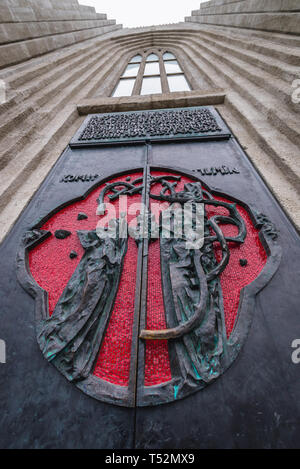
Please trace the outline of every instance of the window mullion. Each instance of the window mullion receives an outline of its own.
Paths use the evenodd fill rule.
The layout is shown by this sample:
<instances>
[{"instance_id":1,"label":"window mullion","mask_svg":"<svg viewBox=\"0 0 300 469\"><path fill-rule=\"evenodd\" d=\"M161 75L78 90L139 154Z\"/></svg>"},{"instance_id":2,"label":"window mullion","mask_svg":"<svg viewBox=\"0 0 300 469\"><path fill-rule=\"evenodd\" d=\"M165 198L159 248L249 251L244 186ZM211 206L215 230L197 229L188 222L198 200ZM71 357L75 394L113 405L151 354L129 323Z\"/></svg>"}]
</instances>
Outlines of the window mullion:
<instances>
[{"instance_id":1,"label":"window mullion","mask_svg":"<svg viewBox=\"0 0 300 469\"><path fill-rule=\"evenodd\" d=\"M163 59L161 53L159 58L160 60L160 71L162 88L162 92L165 93L169 93L170 91L167 76L165 68Z\"/></svg>"},{"instance_id":2,"label":"window mullion","mask_svg":"<svg viewBox=\"0 0 300 469\"><path fill-rule=\"evenodd\" d=\"M144 56L142 61L140 67L138 74L136 78L136 81L133 89L132 96L141 94L142 84L143 79L145 70L146 62L146 57Z\"/></svg>"}]
</instances>

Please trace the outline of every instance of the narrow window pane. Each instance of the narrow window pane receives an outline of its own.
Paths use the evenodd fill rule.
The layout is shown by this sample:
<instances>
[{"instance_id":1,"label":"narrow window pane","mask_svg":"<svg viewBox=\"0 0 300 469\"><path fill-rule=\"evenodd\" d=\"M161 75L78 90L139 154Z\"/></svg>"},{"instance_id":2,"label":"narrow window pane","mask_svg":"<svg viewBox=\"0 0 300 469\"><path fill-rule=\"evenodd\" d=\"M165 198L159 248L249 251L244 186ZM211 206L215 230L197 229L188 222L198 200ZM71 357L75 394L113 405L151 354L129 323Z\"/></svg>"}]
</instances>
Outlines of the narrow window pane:
<instances>
[{"instance_id":1,"label":"narrow window pane","mask_svg":"<svg viewBox=\"0 0 300 469\"><path fill-rule=\"evenodd\" d=\"M184 75L180 75L168 76L168 82L169 84L170 92L183 91L189 91L190 89L190 87Z\"/></svg>"},{"instance_id":2,"label":"narrow window pane","mask_svg":"<svg viewBox=\"0 0 300 469\"><path fill-rule=\"evenodd\" d=\"M160 77L149 77L143 79L142 86L141 95L154 94L160 93L162 92L161 83Z\"/></svg>"},{"instance_id":3,"label":"narrow window pane","mask_svg":"<svg viewBox=\"0 0 300 469\"><path fill-rule=\"evenodd\" d=\"M155 54L153 53L149 55L148 56L146 60L148 62L159 61L159 57Z\"/></svg>"},{"instance_id":4,"label":"narrow window pane","mask_svg":"<svg viewBox=\"0 0 300 469\"><path fill-rule=\"evenodd\" d=\"M113 97L127 96L131 96L132 94L133 88L135 83L135 79L121 79L119 82L119 83L113 94Z\"/></svg>"},{"instance_id":5,"label":"narrow window pane","mask_svg":"<svg viewBox=\"0 0 300 469\"><path fill-rule=\"evenodd\" d=\"M142 61L142 57L141 55L137 55L135 56L131 59L130 63L140 63Z\"/></svg>"},{"instance_id":6,"label":"narrow window pane","mask_svg":"<svg viewBox=\"0 0 300 469\"><path fill-rule=\"evenodd\" d=\"M165 54L164 52L163 59L166 60L172 60L177 58L171 53L170 52L166 52Z\"/></svg>"},{"instance_id":7,"label":"narrow window pane","mask_svg":"<svg viewBox=\"0 0 300 469\"><path fill-rule=\"evenodd\" d=\"M166 73L168 74L173 73L178 73L182 72L182 71L177 61L175 60L176 61L171 61L165 62Z\"/></svg>"},{"instance_id":8,"label":"narrow window pane","mask_svg":"<svg viewBox=\"0 0 300 469\"><path fill-rule=\"evenodd\" d=\"M145 67L145 70L144 75L160 75L160 71L159 62L154 62L150 63L147 63Z\"/></svg>"},{"instance_id":9,"label":"narrow window pane","mask_svg":"<svg viewBox=\"0 0 300 469\"><path fill-rule=\"evenodd\" d=\"M136 77L138 73L140 66L140 64L129 64L126 69L123 75L123 77Z\"/></svg>"}]
</instances>

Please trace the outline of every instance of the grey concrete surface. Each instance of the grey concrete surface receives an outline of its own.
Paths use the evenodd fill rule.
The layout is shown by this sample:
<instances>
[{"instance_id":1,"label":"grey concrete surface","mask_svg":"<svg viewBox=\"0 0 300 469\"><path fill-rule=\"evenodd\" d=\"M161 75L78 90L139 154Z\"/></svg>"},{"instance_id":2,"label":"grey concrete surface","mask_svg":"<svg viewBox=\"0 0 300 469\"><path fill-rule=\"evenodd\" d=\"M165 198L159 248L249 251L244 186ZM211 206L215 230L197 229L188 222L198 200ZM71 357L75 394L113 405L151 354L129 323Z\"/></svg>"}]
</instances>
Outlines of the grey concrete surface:
<instances>
[{"instance_id":1,"label":"grey concrete surface","mask_svg":"<svg viewBox=\"0 0 300 469\"><path fill-rule=\"evenodd\" d=\"M299 124L300 104L292 101L295 80L300 79L300 35L190 22L183 22L179 24L116 30L117 24L32 39L0 46L0 79L5 81L7 100L0 108L0 240L4 238L82 122L82 114L89 112L105 112L204 104L215 104L217 108L278 200L294 222L295 226L300 229L299 195L300 191ZM147 53L154 50L169 51L176 55L192 87L192 92L125 98L110 97L128 60L136 53ZM6 0L1 12L17 8L23 10L22 16L18 16L20 24L36 4L51 8L71 22L72 14L81 15L80 22L98 21L87 16L97 14L90 8L80 9L77 1L31 0ZM253 1L233 2L216 0L202 5L204 9L246 4ZM278 8L289 4L290 12L294 14L295 2L276 2ZM284 14L279 13L283 25ZM34 20L27 16L29 23ZM13 64L5 67L5 62Z\"/></svg>"}]
</instances>

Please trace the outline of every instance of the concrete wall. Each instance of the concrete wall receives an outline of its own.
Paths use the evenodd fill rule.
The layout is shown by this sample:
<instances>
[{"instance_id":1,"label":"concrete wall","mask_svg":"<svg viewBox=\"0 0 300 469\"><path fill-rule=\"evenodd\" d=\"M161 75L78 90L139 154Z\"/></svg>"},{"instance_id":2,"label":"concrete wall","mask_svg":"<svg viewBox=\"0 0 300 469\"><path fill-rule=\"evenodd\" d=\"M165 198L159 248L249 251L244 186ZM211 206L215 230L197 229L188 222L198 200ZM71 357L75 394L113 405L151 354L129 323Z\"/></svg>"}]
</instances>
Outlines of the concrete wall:
<instances>
[{"instance_id":1,"label":"concrete wall","mask_svg":"<svg viewBox=\"0 0 300 469\"><path fill-rule=\"evenodd\" d=\"M193 22L205 24L228 26L240 28L247 28L267 31L280 32L295 34L300 34L300 4L299 0L210 0L212 1L202 3L199 10L192 11L192 16L184 18L186 22Z\"/></svg>"},{"instance_id":2,"label":"concrete wall","mask_svg":"<svg viewBox=\"0 0 300 469\"><path fill-rule=\"evenodd\" d=\"M85 118L78 111L89 110L128 110L191 105L209 97L233 131L274 194L300 230L300 168L299 152L300 140L299 118L300 104L292 100L293 85L300 77L300 36L249 29L244 29L187 22L174 25L118 30L65 47L0 70L0 79L5 81L8 101L0 106L0 241L5 236ZM114 98L110 97L129 59L134 55L154 48L175 53L193 89L191 93L144 96L136 99ZM223 104L216 104L215 97L219 89L226 96Z\"/></svg>"},{"instance_id":3,"label":"concrete wall","mask_svg":"<svg viewBox=\"0 0 300 469\"><path fill-rule=\"evenodd\" d=\"M116 29L120 29L122 25L116 25L116 20L108 20L106 14L97 13L93 7L80 5L77 0L1 0L0 11L0 67L5 67L60 48L98 36Z\"/></svg>"}]
</instances>

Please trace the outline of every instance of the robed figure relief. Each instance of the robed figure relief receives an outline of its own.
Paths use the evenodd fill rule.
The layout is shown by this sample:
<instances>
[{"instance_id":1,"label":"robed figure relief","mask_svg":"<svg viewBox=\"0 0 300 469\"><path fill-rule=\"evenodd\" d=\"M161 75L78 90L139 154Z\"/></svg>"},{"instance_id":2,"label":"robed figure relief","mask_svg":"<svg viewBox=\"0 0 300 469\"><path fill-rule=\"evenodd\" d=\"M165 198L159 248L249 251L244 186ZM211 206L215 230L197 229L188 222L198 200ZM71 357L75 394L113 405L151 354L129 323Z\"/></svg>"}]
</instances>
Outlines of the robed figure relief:
<instances>
[{"instance_id":1,"label":"robed figure relief","mask_svg":"<svg viewBox=\"0 0 300 469\"><path fill-rule=\"evenodd\" d=\"M78 266L59 300L51 317L43 322L39 329L39 336L43 354L50 361L71 381L81 380L88 377L101 344L102 337L113 306L122 270L122 266L127 246L127 238L120 239L118 232L116 239L108 237L100 239L95 231L82 231L77 234L85 252Z\"/></svg>"},{"instance_id":2,"label":"robed figure relief","mask_svg":"<svg viewBox=\"0 0 300 469\"><path fill-rule=\"evenodd\" d=\"M57 237L41 223L25 234L18 258L19 280L36 299L38 341L43 354L63 375L93 397L121 405L155 405L182 398L216 380L235 360L249 332L256 295L269 281L279 265L280 255L276 229L266 217L224 194L215 194L203 183L194 177L170 171L151 170L147 166L143 174L119 176L88 196L92 202L98 192L97 207L92 204L94 215L86 214L84 224L92 229L78 229L64 240ZM65 285L50 315L47 297L55 294L41 287L44 281L36 269L37 283L32 277L36 262L41 260L43 245L49 252L65 242L68 250L79 241L77 264ZM126 196L130 207L131 200L143 202L145 209L136 214L136 224L130 227L124 213L118 213L101 232L92 225L106 215L106 203L119 204L121 196ZM109 376L109 359L113 370L119 362L123 367L128 355L128 377L117 380L113 374ZM132 303L132 312L127 322L129 333L115 330L122 325L114 316L117 307L121 318L128 314ZM113 351L117 350L121 340L128 340L127 356L115 352L108 357L109 339L113 342ZM106 375L95 373L96 366L100 367L99 354L106 349ZM187 219L176 216L187 204L191 207L190 231L186 229ZM197 213L202 213L201 244L192 243L197 233ZM164 212L172 206L176 207L168 219L167 236L164 221ZM131 285L134 271L135 290L131 290L125 285ZM161 205L154 215L154 203ZM150 327L158 317L157 328ZM155 246L156 258L150 253Z\"/></svg>"}]
</instances>

